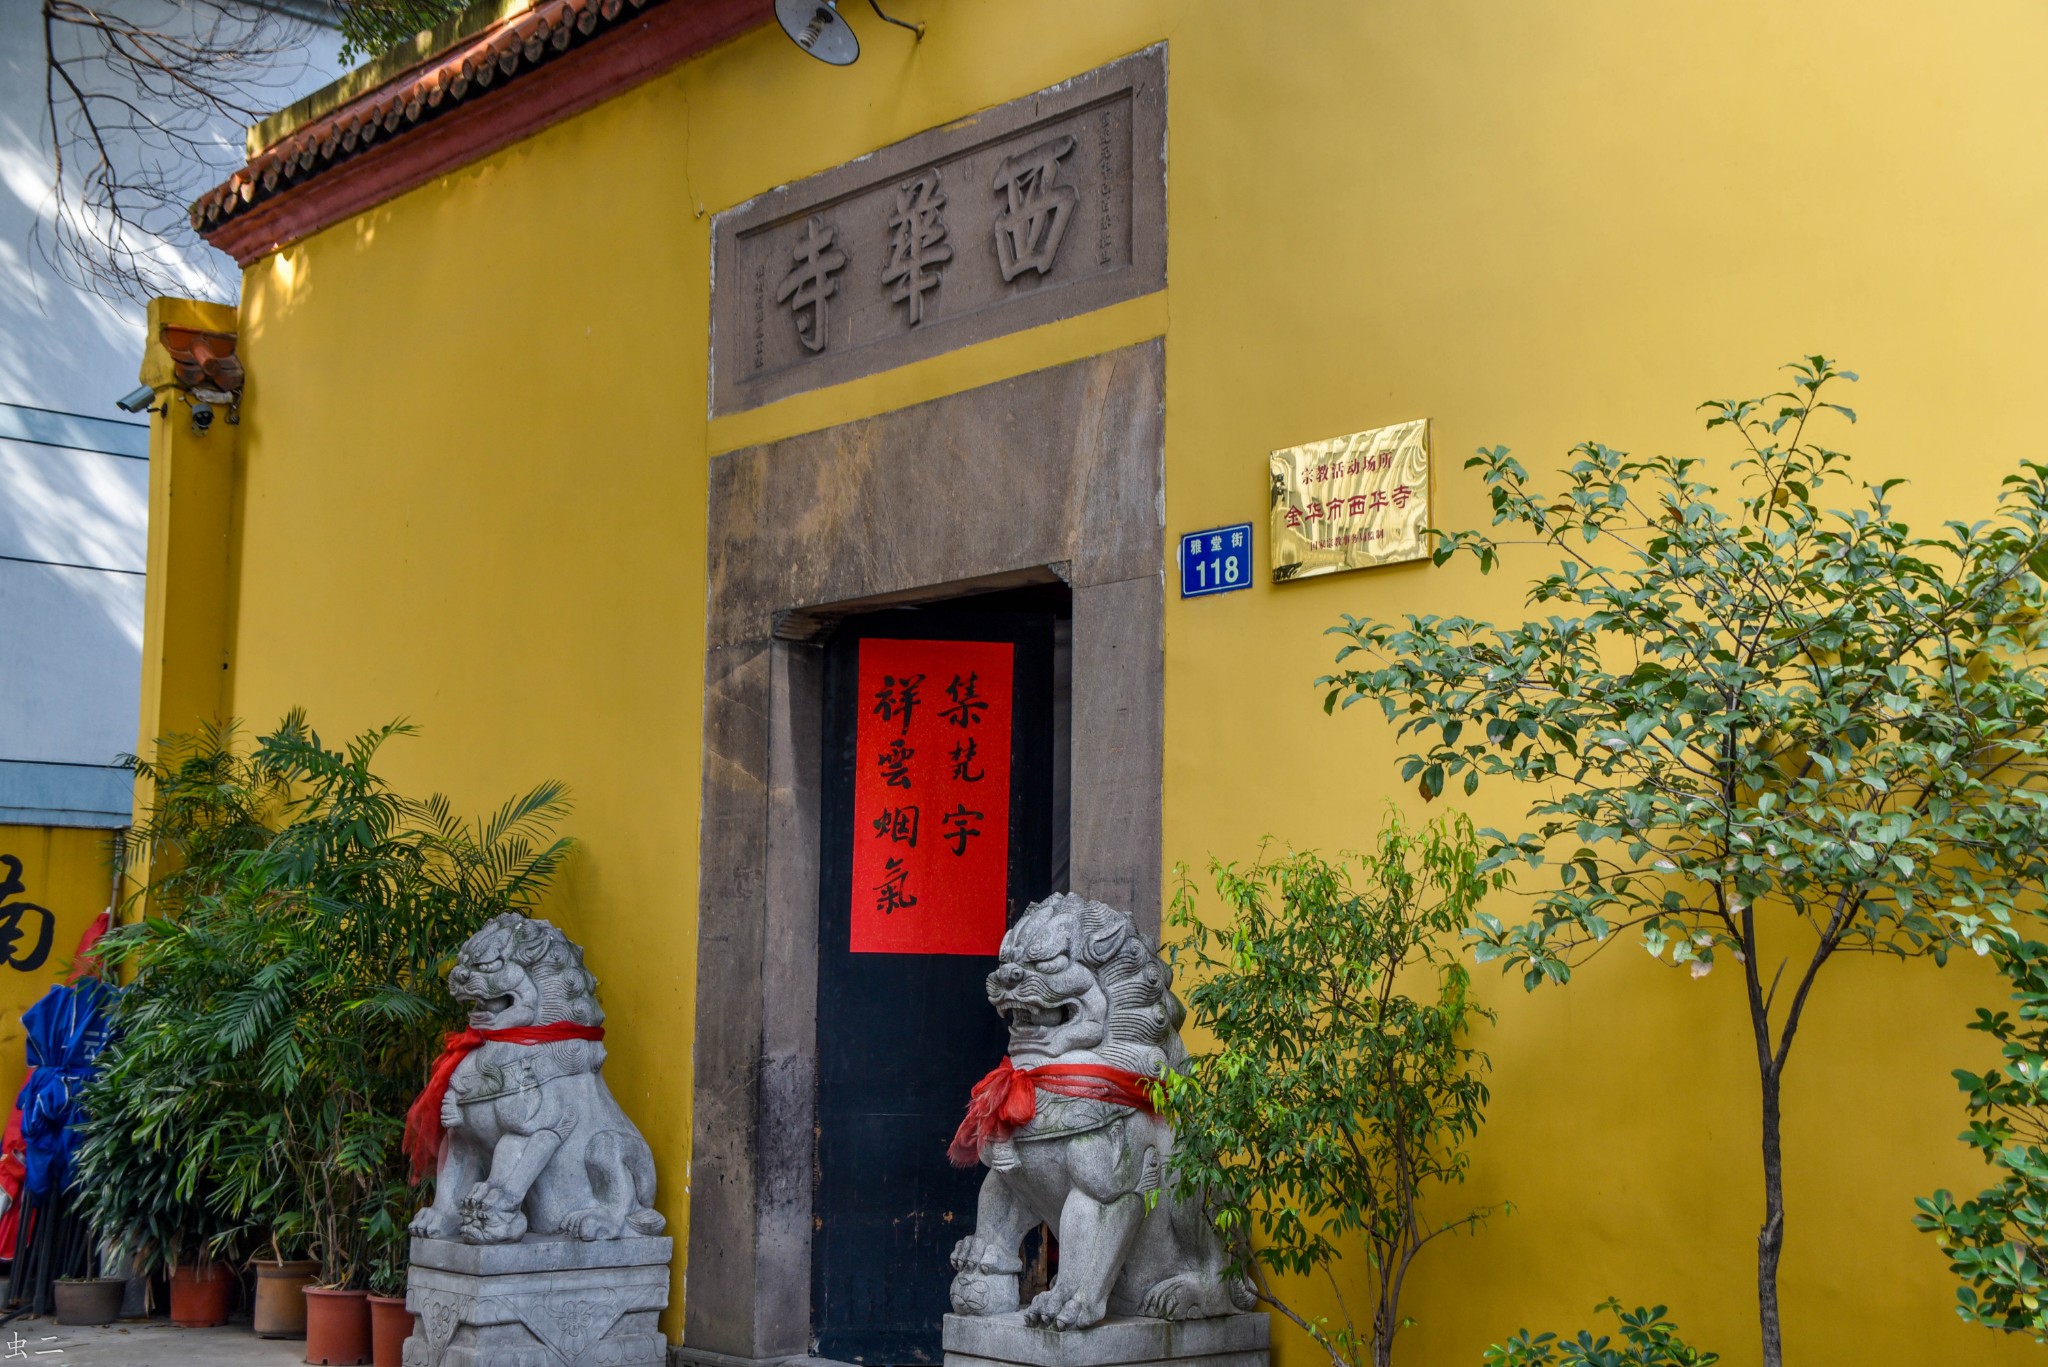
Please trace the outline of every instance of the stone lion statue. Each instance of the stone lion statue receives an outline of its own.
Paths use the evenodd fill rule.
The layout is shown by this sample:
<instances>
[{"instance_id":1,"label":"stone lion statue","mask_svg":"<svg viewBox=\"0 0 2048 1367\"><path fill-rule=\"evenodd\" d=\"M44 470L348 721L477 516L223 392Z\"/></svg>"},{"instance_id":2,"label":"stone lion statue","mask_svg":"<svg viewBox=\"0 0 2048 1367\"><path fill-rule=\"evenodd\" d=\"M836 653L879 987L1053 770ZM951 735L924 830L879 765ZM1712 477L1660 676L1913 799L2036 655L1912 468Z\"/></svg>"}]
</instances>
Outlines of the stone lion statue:
<instances>
[{"instance_id":1,"label":"stone lion statue","mask_svg":"<svg viewBox=\"0 0 2048 1367\"><path fill-rule=\"evenodd\" d=\"M1253 1308L1250 1282L1227 1275L1228 1260L1200 1201L1175 1189L1165 1173L1174 1140L1170 1128L1151 1108L1149 1080L1188 1057L1177 1033L1186 1013L1170 989L1170 971L1127 914L1078 895L1061 893L1029 907L1001 943L999 966L987 979L988 998L1009 1026L1009 1057L978 1087L951 1154L956 1162L980 1161L990 1168L979 1195L976 1229L953 1250L952 1304L959 1314L989 1316L1017 1310L1021 1241L1041 1221L1058 1231L1059 1267L1054 1283L1023 1311L1027 1323L1064 1330L1092 1326L1110 1313L1194 1320Z\"/></svg>"},{"instance_id":2,"label":"stone lion statue","mask_svg":"<svg viewBox=\"0 0 2048 1367\"><path fill-rule=\"evenodd\" d=\"M408 1146L435 1159L436 1197L410 1224L412 1235L482 1244L509 1243L528 1235L561 1235L591 1241L660 1233L665 1218L652 1208L656 1173L650 1148L612 1096L600 1072L606 1056L595 979L582 965L582 950L548 922L509 912L492 919L465 943L447 980L452 997L472 1004L467 1032L455 1035L408 1122Z\"/></svg>"}]
</instances>

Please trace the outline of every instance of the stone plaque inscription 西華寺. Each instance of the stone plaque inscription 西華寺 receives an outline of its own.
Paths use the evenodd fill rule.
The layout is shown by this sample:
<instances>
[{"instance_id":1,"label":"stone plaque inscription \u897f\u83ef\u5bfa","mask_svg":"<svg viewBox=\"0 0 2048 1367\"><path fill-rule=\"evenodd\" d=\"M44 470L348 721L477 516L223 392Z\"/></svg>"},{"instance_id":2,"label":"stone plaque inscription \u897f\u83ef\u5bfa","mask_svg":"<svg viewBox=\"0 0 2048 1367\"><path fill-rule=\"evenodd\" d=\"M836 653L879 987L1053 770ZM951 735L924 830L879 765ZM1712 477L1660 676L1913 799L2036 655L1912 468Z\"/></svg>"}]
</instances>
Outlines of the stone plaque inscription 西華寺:
<instances>
[{"instance_id":1,"label":"stone plaque inscription \u897f\u83ef\u5bfa","mask_svg":"<svg viewBox=\"0 0 2048 1367\"><path fill-rule=\"evenodd\" d=\"M720 213L714 220L710 412L727 414L1159 290L1165 286L1165 48L1161 44L1051 88L922 134Z\"/></svg>"}]
</instances>

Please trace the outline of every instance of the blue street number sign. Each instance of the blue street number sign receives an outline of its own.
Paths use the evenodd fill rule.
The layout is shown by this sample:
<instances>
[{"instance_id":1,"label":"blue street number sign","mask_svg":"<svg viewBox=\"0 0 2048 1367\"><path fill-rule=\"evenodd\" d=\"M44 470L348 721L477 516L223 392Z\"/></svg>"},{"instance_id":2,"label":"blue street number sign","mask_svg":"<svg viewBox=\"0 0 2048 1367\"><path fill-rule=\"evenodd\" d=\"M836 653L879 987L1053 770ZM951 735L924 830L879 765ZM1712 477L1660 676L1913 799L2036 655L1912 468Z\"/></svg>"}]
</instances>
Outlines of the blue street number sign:
<instances>
[{"instance_id":1,"label":"blue street number sign","mask_svg":"<svg viewBox=\"0 0 2048 1367\"><path fill-rule=\"evenodd\" d=\"M1215 594L1249 587L1252 576L1252 524L1244 524L1184 534L1180 539L1179 556L1182 594L1183 598Z\"/></svg>"}]
</instances>

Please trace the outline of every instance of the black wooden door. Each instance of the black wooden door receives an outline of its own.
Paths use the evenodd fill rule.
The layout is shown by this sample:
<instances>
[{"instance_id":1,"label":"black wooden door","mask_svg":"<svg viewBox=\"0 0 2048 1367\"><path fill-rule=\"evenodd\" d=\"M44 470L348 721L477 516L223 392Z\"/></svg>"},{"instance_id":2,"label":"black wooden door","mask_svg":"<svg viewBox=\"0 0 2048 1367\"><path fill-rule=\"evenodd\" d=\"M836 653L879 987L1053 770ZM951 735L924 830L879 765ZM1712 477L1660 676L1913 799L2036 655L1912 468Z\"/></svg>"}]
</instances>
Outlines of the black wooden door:
<instances>
[{"instance_id":1,"label":"black wooden door","mask_svg":"<svg viewBox=\"0 0 2048 1367\"><path fill-rule=\"evenodd\" d=\"M940 1327L948 1306L951 1249L973 1226L980 1170L954 1170L945 1153L973 1085L1004 1056L1007 1033L984 993L1000 934L1028 902L1048 894L1051 880L1054 617L1044 594L1006 594L938 610L896 611L849 620L827 649L820 919L818 1081L812 1296L815 1353L864 1365L940 1362ZM1004 642L1011 651L1007 867L983 880L972 952L922 953L907 927L942 937L954 928L955 911L938 888L900 881L893 901L874 859L914 830L925 860L950 861L968 824L942 825L942 807L965 810L952 789L935 805L923 776L949 774L969 747L950 730L943 753L905 722L923 753L892 771L899 788L857 781L860 767L890 763L875 734L860 735L863 715L873 733L889 702L861 689L863 643L897 643L868 647L871 670L880 658L904 658L922 642ZM974 670L925 669L913 705L944 709ZM987 773L985 750L957 773Z\"/></svg>"}]
</instances>

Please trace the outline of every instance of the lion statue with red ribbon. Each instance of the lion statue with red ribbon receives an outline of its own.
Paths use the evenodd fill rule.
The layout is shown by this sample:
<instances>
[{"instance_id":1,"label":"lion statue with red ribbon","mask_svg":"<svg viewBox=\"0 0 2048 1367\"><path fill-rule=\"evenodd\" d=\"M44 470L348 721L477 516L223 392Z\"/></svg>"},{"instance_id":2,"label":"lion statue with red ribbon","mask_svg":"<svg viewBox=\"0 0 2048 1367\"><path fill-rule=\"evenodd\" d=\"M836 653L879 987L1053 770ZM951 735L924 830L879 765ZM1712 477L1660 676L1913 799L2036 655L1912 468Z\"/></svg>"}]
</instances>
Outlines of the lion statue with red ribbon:
<instances>
[{"instance_id":1,"label":"lion statue with red ribbon","mask_svg":"<svg viewBox=\"0 0 2048 1367\"><path fill-rule=\"evenodd\" d=\"M471 1004L468 1030L451 1034L423 1092L408 1113L405 1143L417 1177L432 1169L437 1177L435 1200L411 1221L412 1235L482 1244L511 1243L530 1235L563 1235L592 1242L661 1232L665 1218L652 1208L656 1175L649 1147L603 1081L603 1012L579 948L549 922L509 912L492 919L464 944L447 980L451 996Z\"/></svg>"},{"instance_id":2,"label":"lion statue with red ribbon","mask_svg":"<svg viewBox=\"0 0 2048 1367\"><path fill-rule=\"evenodd\" d=\"M1061 893L1029 907L1001 943L999 965L987 980L988 998L1009 1025L1009 1055L976 1088L949 1155L961 1167L980 1161L990 1169L979 1194L976 1229L953 1252L952 1304L957 1314L987 1316L1018 1310L1021 1241L1042 1221L1057 1231L1060 1264L1052 1286L1023 1309L1026 1323L1063 1330L1091 1326L1111 1314L1194 1320L1253 1308L1251 1283L1228 1274L1228 1259L1198 1198L1177 1190L1166 1172L1174 1136L1152 1107L1152 1079L1187 1060L1178 1033L1186 1012L1170 989L1171 972L1126 913L1077 895Z\"/></svg>"}]
</instances>

